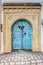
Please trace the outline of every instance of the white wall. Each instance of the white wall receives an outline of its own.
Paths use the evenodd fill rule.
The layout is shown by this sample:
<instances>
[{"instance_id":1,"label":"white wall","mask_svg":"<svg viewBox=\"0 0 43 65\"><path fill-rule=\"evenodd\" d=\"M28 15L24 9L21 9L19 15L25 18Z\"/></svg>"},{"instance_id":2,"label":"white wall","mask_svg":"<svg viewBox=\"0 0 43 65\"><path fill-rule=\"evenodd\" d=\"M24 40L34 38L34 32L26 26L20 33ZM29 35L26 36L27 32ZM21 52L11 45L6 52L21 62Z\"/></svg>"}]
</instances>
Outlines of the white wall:
<instances>
[{"instance_id":1,"label":"white wall","mask_svg":"<svg viewBox=\"0 0 43 65\"><path fill-rule=\"evenodd\" d=\"M41 51L43 51L43 26L41 24Z\"/></svg>"},{"instance_id":2,"label":"white wall","mask_svg":"<svg viewBox=\"0 0 43 65\"><path fill-rule=\"evenodd\" d=\"M21 2L21 3L25 2L29 3L27 2L41 2L43 0L3 0L3 2L9 2L11 3L14 2L12 3L17 2L17 3Z\"/></svg>"}]
</instances>

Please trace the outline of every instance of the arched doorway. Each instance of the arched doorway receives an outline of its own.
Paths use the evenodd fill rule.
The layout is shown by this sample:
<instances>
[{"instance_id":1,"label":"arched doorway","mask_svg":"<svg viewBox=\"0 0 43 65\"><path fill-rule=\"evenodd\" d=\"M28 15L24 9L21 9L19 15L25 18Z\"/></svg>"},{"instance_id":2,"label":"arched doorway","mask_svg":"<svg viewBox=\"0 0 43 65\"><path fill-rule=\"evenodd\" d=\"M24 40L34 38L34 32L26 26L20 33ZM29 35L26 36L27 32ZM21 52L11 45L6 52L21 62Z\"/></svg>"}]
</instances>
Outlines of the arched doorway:
<instances>
[{"instance_id":1,"label":"arched doorway","mask_svg":"<svg viewBox=\"0 0 43 65\"><path fill-rule=\"evenodd\" d=\"M15 24L13 24L12 29L12 49L27 49L25 50L30 49L32 50L32 27L30 23L28 21L24 20L18 20L18 22L17 20Z\"/></svg>"}]
</instances>

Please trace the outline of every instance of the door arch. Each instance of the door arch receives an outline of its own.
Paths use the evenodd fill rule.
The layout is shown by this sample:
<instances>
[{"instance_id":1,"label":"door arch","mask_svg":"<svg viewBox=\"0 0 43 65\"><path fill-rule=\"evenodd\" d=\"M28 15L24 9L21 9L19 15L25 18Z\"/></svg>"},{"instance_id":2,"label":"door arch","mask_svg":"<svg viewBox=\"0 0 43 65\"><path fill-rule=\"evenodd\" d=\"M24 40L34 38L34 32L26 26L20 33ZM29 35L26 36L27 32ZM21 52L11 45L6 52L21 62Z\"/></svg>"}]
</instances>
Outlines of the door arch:
<instances>
[{"instance_id":1,"label":"door arch","mask_svg":"<svg viewBox=\"0 0 43 65\"><path fill-rule=\"evenodd\" d=\"M32 27L30 23L28 21L24 20L18 20L18 22L17 20L15 24L13 24L12 29L12 49L31 49L32 51Z\"/></svg>"}]
</instances>

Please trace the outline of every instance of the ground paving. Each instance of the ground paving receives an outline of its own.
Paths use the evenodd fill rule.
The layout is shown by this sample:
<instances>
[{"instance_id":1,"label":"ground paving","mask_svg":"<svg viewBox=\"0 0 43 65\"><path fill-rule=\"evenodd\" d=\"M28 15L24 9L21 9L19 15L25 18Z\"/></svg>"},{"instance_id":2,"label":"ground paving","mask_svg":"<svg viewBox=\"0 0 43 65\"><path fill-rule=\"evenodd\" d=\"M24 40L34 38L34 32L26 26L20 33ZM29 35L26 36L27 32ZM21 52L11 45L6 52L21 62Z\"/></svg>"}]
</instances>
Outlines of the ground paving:
<instances>
[{"instance_id":1,"label":"ground paving","mask_svg":"<svg viewBox=\"0 0 43 65\"><path fill-rule=\"evenodd\" d=\"M0 55L0 65L43 65L43 53L39 53L41 52L37 53L28 51L21 50L17 50L19 51L15 51L10 53Z\"/></svg>"}]
</instances>

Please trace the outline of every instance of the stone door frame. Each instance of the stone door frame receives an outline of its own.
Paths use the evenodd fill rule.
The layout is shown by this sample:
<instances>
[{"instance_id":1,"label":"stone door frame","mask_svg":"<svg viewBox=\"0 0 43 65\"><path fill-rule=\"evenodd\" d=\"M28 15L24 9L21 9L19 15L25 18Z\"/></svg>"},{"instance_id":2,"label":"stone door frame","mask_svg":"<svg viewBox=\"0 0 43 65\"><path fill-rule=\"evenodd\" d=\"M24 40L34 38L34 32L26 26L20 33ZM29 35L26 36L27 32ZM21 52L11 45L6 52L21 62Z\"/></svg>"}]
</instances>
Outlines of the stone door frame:
<instances>
[{"instance_id":1,"label":"stone door frame","mask_svg":"<svg viewBox=\"0 0 43 65\"><path fill-rule=\"evenodd\" d=\"M29 7L28 5L28 10L26 5L25 8L22 6L17 6L19 7L15 6L14 7L12 6L4 6L3 14L4 12L3 17L3 42L4 40L3 47L3 53L11 52L12 50L12 38L11 34L12 36L11 29L13 24L18 20L24 19L30 22L32 26L33 31L32 36L32 50L33 52L37 52L41 51L41 22L40 17L41 19L40 14L41 9L40 6L36 6L32 7L34 6ZM20 10L20 8L21 8L21 9Z\"/></svg>"}]
</instances>

